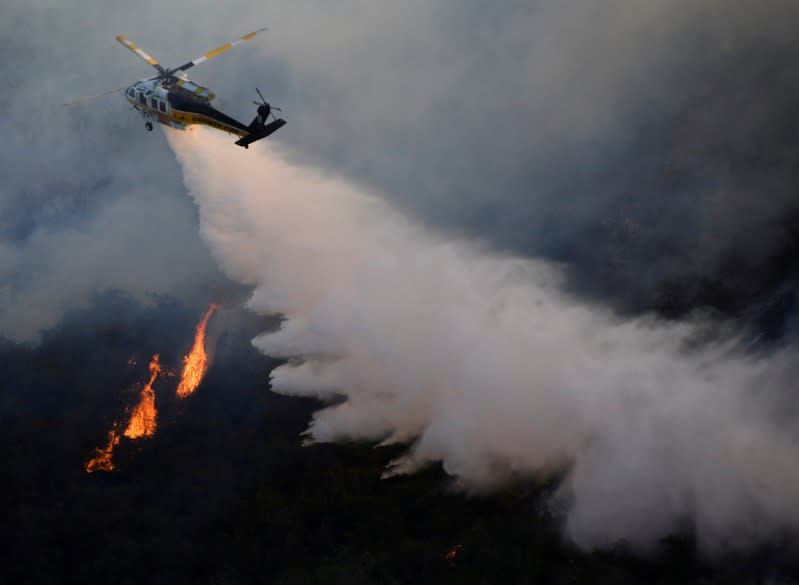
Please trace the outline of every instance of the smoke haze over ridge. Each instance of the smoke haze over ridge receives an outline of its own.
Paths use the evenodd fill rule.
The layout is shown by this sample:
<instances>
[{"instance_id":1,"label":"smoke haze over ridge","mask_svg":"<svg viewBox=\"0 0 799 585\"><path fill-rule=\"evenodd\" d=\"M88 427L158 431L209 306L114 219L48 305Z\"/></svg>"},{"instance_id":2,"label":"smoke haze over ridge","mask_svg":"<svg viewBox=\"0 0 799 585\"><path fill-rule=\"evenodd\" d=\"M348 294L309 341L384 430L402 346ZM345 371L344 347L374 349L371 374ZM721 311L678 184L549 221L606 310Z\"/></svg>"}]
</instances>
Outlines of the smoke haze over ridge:
<instances>
[{"instance_id":1,"label":"smoke haze over ridge","mask_svg":"<svg viewBox=\"0 0 799 585\"><path fill-rule=\"evenodd\" d=\"M287 318L280 331L255 338L254 344L269 356L298 357L273 372L273 390L286 394L347 399L315 414L307 434L315 442L355 439L413 444L388 473L410 472L429 462L441 461L445 469L471 486L490 487L516 476L535 476L563 468L568 470L556 498L565 508L566 533L583 547L610 545L622 539L643 550L688 524L706 551L752 546L795 531L799 524L796 414L792 398L798 360L790 346L764 358L742 354L734 339L696 347L689 343L701 324L664 325L649 317L622 321L604 309L576 302L563 292L561 269L543 261L494 255L465 242L441 239L347 181L288 163L268 146L246 152L232 150L224 137L199 129L189 134L167 133L200 211L201 233L220 265L230 278L255 287L248 307L260 313L280 312Z\"/></svg>"}]
</instances>

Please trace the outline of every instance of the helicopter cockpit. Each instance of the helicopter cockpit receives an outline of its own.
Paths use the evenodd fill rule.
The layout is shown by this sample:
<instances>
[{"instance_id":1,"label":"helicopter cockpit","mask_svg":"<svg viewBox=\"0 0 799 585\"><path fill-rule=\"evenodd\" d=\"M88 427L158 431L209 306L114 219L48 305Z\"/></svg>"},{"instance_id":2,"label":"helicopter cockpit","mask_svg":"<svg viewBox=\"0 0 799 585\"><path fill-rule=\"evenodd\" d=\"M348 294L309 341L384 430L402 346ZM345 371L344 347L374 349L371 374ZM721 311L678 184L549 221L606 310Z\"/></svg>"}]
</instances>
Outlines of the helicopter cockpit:
<instances>
[{"instance_id":1,"label":"helicopter cockpit","mask_svg":"<svg viewBox=\"0 0 799 585\"><path fill-rule=\"evenodd\" d=\"M161 122L171 126L168 116L170 112L170 107L167 90L155 81L149 80L142 80L128 87L125 91L125 96L127 100L133 107L141 112L147 121L145 125L148 131L152 129L152 124L150 118L156 118Z\"/></svg>"}]
</instances>

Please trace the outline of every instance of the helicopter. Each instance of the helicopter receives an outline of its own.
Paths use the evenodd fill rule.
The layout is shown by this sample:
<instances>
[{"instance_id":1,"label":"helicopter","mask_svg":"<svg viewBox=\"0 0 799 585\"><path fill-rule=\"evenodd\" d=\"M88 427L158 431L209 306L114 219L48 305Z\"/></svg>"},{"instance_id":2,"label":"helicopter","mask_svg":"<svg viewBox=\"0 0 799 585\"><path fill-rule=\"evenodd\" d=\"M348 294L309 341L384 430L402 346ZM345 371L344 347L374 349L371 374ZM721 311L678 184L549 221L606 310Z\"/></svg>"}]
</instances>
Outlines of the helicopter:
<instances>
[{"instance_id":1,"label":"helicopter","mask_svg":"<svg viewBox=\"0 0 799 585\"><path fill-rule=\"evenodd\" d=\"M223 45L201 56L178 67L170 69L163 66L124 35L117 35L116 40L156 69L157 75L137 81L131 85L95 95L76 99L63 105L71 105L120 91L133 108L143 116L146 131L152 131L154 121L173 128L184 130L191 124L201 124L239 136L235 144L247 148L252 143L267 137L286 124L285 120L275 116L274 111L281 111L267 102L258 88L256 89L260 102L253 101L257 108L255 117L250 124L246 125L216 109L209 103L216 97L209 89L193 83L185 72L189 69L214 57L238 44L252 39L267 28L262 28Z\"/></svg>"}]
</instances>

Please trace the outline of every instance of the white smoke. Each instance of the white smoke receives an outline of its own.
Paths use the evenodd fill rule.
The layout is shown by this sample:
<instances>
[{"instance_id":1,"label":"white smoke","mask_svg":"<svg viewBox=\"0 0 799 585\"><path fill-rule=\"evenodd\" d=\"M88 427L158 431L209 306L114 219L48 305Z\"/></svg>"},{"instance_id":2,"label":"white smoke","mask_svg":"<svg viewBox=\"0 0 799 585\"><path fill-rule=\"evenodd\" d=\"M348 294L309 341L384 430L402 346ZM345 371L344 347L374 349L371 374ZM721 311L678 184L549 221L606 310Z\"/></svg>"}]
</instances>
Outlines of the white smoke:
<instances>
[{"instance_id":1,"label":"white smoke","mask_svg":"<svg viewBox=\"0 0 799 585\"><path fill-rule=\"evenodd\" d=\"M736 353L733 342L697 346L698 325L665 326L652 319L621 321L599 308L582 305L561 292L559 267L532 260L494 256L467 242L451 241L427 232L375 197L339 178L288 164L265 143L243 152L227 137L199 129L168 135L200 212L202 235L228 276L255 288L248 306L257 312L285 314L283 329L257 338L253 343L268 355L299 357L273 372L272 389L283 394L346 398L315 414L307 433L315 442L349 439L412 443L406 456L395 462L389 473L409 472L436 460L470 487L490 487L510 478L567 470L560 489L567 534L583 547L609 545L621 539L647 549L669 533L690 524L705 548L745 547L799 528L799 436L795 413L796 352L787 349L761 360Z\"/></svg>"},{"instance_id":2,"label":"white smoke","mask_svg":"<svg viewBox=\"0 0 799 585\"><path fill-rule=\"evenodd\" d=\"M36 343L41 332L57 325L67 311L88 308L93 294L115 289L122 290L140 302L152 302L156 295L185 295L184 291L194 289L209 281L210 263L196 232L194 219L180 200L152 192L148 184L126 191L126 197L109 201L100 212L77 225L58 229L41 227L23 242L0 241L0 336L19 342Z\"/></svg>"}]
</instances>

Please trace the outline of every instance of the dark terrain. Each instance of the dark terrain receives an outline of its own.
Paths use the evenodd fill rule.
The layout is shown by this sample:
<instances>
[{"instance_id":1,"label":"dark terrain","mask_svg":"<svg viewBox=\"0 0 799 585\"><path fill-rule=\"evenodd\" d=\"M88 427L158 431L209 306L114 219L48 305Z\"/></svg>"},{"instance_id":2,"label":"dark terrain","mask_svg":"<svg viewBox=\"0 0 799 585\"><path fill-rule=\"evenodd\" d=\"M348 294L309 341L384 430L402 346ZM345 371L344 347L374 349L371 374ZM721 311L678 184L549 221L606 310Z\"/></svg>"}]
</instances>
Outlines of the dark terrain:
<instances>
[{"instance_id":1,"label":"dark terrain","mask_svg":"<svg viewBox=\"0 0 799 585\"><path fill-rule=\"evenodd\" d=\"M398 451L364 444L301 446L301 434L317 402L276 396L268 390L268 373L277 363L259 354L248 342L252 336L275 325L277 321L248 315L243 326L224 330L217 322L216 361L196 394L181 403L174 398L175 377L161 377L155 384L160 427L154 438L134 442L124 439L115 454L116 472L87 474L82 467L94 448L102 444L111 425L134 402L150 356L159 351L163 365L175 369L190 346L196 321L204 308L186 308L164 298L148 309L116 293L96 298L91 311L72 313L35 348L5 343L0 349L0 418L2 458L7 468L2 492L4 544L0 583L234 583L613 583L752 583L799 574L799 566L788 550L776 544L747 555L702 562L694 552L690 530L664 540L655 556L643 560L629 553L622 543L614 550L584 553L563 542L546 497L554 479L522 480L495 495L467 495L456 490L451 480L437 467L411 477L380 480L382 468ZM242 317L240 310L230 308L221 323Z\"/></svg>"}]
</instances>

